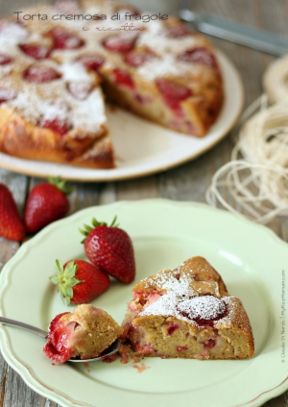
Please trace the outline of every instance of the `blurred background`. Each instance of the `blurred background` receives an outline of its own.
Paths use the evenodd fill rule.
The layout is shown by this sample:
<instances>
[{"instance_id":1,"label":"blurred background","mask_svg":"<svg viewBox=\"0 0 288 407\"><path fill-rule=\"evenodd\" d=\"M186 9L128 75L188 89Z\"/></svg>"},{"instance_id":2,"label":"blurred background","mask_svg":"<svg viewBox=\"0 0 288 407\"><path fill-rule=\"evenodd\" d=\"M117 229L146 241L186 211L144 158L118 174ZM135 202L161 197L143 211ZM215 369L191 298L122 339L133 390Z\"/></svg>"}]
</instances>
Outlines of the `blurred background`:
<instances>
[{"instance_id":1,"label":"blurred background","mask_svg":"<svg viewBox=\"0 0 288 407\"><path fill-rule=\"evenodd\" d=\"M279 34L288 35L287 25L288 11L288 0L282 0L193 0L129 0L125 2L135 5L142 10L154 12L159 12L178 15L180 8L186 7L196 13L204 13L209 15L218 16L253 27L259 28ZM261 84L262 74L273 57L256 51L221 40L213 39L214 44L225 52L232 60L235 63L243 77L247 104L251 102L255 94L261 92ZM0 7L0 16L12 15L15 10L21 10L26 7L44 3L44 0L15 0L13 1L1 0Z\"/></svg>"}]
</instances>

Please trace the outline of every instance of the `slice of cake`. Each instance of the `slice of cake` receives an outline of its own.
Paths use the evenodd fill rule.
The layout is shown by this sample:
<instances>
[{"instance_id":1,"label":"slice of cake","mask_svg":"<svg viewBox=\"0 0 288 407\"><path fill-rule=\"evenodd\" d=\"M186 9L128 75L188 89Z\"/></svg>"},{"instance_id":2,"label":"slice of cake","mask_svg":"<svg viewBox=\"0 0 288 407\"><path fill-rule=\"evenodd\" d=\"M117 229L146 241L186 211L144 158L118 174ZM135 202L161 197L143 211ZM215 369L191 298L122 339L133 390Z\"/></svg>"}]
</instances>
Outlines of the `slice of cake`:
<instances>
[{"instance_id":1,"label":"slice of cake","mask_svg":"<svg viewBox=\"0 0 288 407\"><path fill-rule=\"evenodd\" d=\"M47 357L57 364L65 362L72 358L88 359L93 358L98 356L117 340L121 332L120 326L114 321L112 317L103 310L87 304L77 306L74 312L68 312L57 315L50 324L46 345L44 347L44 352Z\"/></svg>"},{"instance_id":2,"label":"slice of cake","mask_svg":"<svg viewBox=\"0 0 288 407\"><path fill-rule=\"evenodd\" d=\"M188 260L178 268L174 270L165 270L138 283L133 290L133 298L128 305L128 311L123 324L124 336L138 354L145 356L158 356L164 358L226 359L243 359L251 357L254 352L254 341L248 317L241 302L238 298L229 295L221 277L204 258L195 257Z\"/></svg>"}]
</instances>

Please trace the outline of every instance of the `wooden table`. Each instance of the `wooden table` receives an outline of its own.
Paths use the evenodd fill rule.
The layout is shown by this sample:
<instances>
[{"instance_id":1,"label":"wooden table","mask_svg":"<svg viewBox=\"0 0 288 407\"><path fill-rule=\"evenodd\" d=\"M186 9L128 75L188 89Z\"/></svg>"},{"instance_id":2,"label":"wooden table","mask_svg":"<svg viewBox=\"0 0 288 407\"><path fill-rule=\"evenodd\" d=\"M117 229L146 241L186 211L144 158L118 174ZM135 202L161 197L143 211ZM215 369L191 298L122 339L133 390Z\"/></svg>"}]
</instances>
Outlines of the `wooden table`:
<instances>
[{"instance_id":1,"label":"wooden table","mask_svg":"<svg viewBox=\"0 0 288 407\"><path fill-rule=\"evenodd\" d=\"M162 197L176 200L204 202L206 189L214 172L223 164L228 161L233 143L229 135L223 142L202 157L192 162L161 174L133 181L114 183L75 184L75 190L71 197L71 213L88 206L102 204L124 199L129 200L156 197ZM288 7L288 0L190 0L194 10L218 15L261 28L284 34L287 34ZM227 54L238 68L242 76L245 88L245 103L248 104L260 95L262 91L261 82L262 74L269 63L273 58L267 55L246 48L222 41L214 40L215 44ZM56 404L38 395L27 387L22 380L4 361L0 355L0 407L56 407ZM0 182L4 182L13 192L20 209L22 209L27 193L39 180L37 179L15 174L0 170ZM0 239L0 269L18 249L18 244ZM31 5L34 1L22 0L6 1L0 7L1 14L6 15L16 10L20 10L26 5ZM288 407L288 391L285 394L265 404L268 407ZM284 222L274 222L271 226L280 236L287 239L287 229Z\"/></svg>"}]
</instances>

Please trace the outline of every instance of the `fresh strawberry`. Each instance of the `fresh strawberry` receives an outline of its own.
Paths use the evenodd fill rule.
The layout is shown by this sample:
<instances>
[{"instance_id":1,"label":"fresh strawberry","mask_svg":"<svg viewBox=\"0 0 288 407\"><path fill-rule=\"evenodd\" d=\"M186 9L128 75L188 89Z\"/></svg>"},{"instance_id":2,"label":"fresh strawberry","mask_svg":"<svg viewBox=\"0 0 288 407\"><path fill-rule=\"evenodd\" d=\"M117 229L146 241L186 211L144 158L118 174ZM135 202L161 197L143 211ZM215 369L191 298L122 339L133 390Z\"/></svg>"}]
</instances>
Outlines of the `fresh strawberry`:
<instances>
[{"instance_id":1,"label":"fresh strawberry","mask_svg":"<svg viewBox=\"0 0 288 407\"><path fill-rule=\"evenodd\" d=\"M89 263L83 260L78 259L67 262L63 267L57 259L56 261L58 272L50 278L50 281L56 285L61 295L67 304L79 304L88 303L94 300L98 296L107 290L110 285L109 277L96 266Z\"/></svg>"},{"instance_id":2,"label":"fresh strawberry","mask_svg":"<svg viewBox=\"0 0 288 407\"><path fill-rule=\"evenodd\" d=\"M22 221L19 215L16 204L10 191L4 184L0 183L0 236L4 237L9 240L22 241L25 235L25 229Z\"/></svg>"},{"instance_id":3,"label":"fresh strawberry","mask_svg":"<svg viewBox=\"0 0 288 407\"><path fill-rule=\"evenodd\" d=\"M116 216L109 227L106 223L98 222L95 218L91 221L93 226L84 225L84 229L80 232L85 235L84 244L84 250L86 255L91 262L96 265L105 272L123 283L129 284L135 279L135 262L134 251L131 239L127 233L116 225Z\"/></svg>"},{"instance_id":4,"label":"fresh strawberry","mask_svg":"<svg viewBox=\"0 0 288 407\"><path fill-rule=\"evenodd\" d=\"M71 188L66 185L65 181L58 178L51 179L47 182L39 184L32 189L28 196L26 203L24 214L25 225L27 232L34 233L41 229L48 224L65 216L69 210L69 202L66 195L71 192Z\"/></svg>"}]
</instances>

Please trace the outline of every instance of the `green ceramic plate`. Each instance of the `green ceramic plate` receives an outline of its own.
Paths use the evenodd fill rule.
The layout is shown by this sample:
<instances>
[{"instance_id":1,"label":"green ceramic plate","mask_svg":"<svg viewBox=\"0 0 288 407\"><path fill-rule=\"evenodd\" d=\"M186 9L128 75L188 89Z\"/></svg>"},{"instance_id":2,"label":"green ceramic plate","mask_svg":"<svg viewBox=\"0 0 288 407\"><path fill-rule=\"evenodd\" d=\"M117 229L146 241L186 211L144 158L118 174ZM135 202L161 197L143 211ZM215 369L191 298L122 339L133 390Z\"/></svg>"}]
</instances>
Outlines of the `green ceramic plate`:
<instances>
[{"instance_id":1,"label":"green ceramic plate","mask_svg":"<svg viewBox=\"0 0 288 407\"><path fill-rule=\"evenodd\" d=\"M288 388L288 349L284 347L288 339L288 312L284 309L288 283L288 247L267 229L230 214L202 205L156 200L134 202L123 202L86 209L64 220L52 224L23 246L2 271L0 281L0 311L2 315L28 322L45 329L54 315L67 309L47 279L54 271L54 261L57 257L62 261L82 255L82 249L78 228L93 216L109 221L117 214L123 228L129 232L135 245L137 261L137 281L166 267L174 267L190 256L203 255L220 271L231 293L241 298L250 318L255 338L256 356L249 361L211 361L146 359L145 363L148 368L140 374L132 365L95 363L89 366L54 366L43 356L41 339L18 329L5 327L0 328L1 347L5 359L22 377L29 386L39 393L65 406L147 407L173 407L180 405L207 407L258 406ZM120 322L123 317L132 286L125 286L115 283L108 292L95 301L95 305L102 307Z\"/></svg>"}]
</instances>

